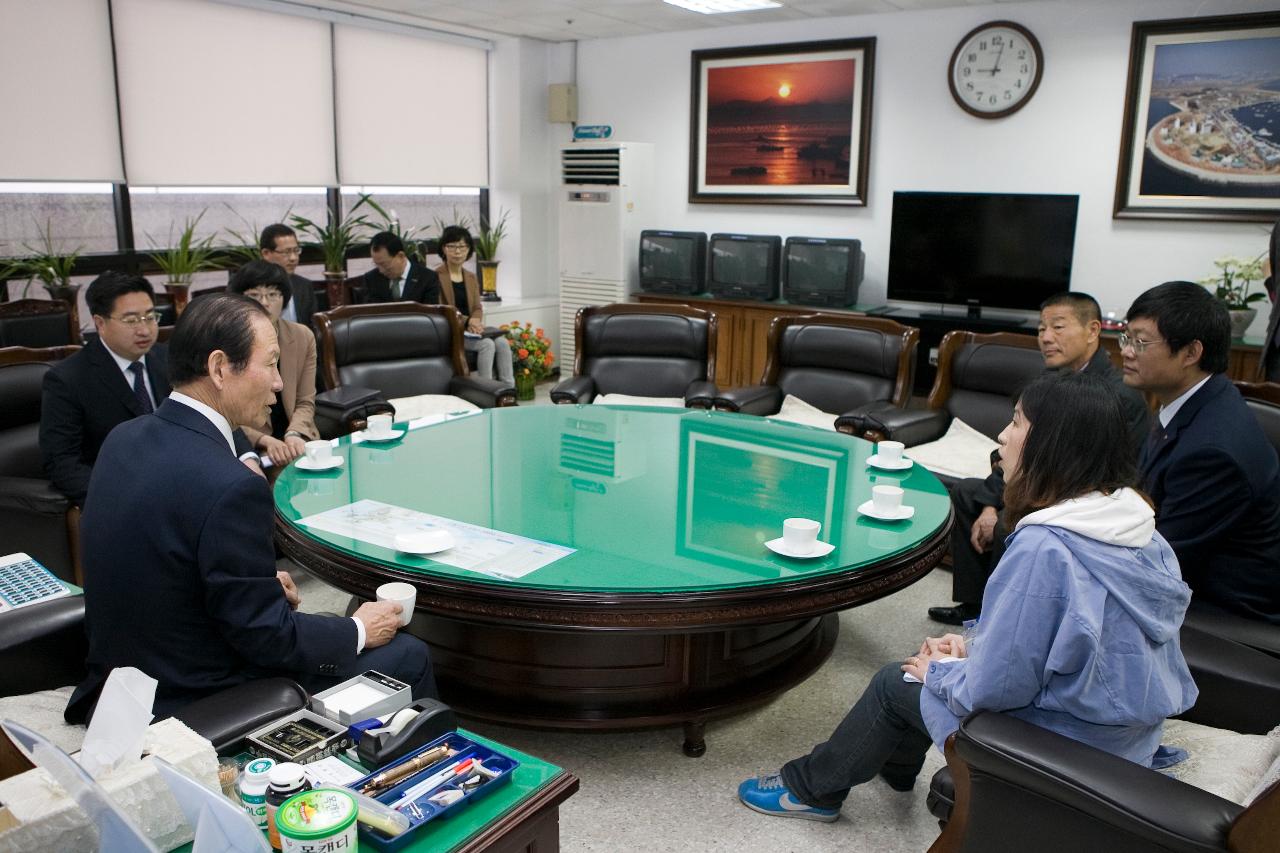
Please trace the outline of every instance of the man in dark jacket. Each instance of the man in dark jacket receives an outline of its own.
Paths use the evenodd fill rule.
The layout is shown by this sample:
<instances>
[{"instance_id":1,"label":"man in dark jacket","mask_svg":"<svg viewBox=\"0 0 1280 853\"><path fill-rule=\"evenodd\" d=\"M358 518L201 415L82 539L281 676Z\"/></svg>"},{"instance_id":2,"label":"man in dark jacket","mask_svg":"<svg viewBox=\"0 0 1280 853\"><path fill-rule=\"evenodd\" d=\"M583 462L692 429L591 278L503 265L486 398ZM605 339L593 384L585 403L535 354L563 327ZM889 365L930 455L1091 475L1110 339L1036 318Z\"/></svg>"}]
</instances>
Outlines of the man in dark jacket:
<instances>
[{"instance_id":1,"label":"man in dark jacket","mask_svg":"<svg viewBox=\"0 0 1280 853\"><path fill-rule=\"evenodd\" d=\"M408 259L401 238L392 232L386 231L376 234L370 241L370 255L376 267L363 275L364 294L362 302L375 303L409 301L425 304L439 304L441 300L439 279L435 271Z\"/></svg>"}]
</instances>

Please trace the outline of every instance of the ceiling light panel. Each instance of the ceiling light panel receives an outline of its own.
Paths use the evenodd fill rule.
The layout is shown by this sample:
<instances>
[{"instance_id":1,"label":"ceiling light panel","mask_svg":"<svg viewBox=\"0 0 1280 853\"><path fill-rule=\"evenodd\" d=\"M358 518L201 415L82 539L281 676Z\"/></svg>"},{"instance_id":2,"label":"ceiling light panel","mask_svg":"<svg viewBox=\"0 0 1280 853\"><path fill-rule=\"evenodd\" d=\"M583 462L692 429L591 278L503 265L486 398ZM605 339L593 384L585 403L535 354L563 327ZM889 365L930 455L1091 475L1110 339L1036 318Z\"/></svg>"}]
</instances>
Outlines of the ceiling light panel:
<instances>
[{"instance_id":1,"label":"ceiling light panel","mask_svg":"<svg viewBox=\"0 0 1280 853\"><path fill-rule=\"evenodd\" d=\"M663 0L668 4L706 15L753 11L780 7L782 4L773 0Z\"/></svg>"}]
</instances>

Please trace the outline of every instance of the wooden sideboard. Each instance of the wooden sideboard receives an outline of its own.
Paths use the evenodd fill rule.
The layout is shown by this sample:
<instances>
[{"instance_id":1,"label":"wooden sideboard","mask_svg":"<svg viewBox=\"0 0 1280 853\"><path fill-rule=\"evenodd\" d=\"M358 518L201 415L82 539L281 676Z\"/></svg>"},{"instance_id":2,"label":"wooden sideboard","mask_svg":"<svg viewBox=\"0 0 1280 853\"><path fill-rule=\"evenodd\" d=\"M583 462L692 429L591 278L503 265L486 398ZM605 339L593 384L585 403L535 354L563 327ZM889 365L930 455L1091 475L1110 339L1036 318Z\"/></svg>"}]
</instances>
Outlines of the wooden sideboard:
<instances>
[{"instance_id":1,"label":"wooden sideboard","mask_svg":"<svg viewBox=\"0 0 1280 853\"><path fill-rule=\"evenodd\" d=\"M786 303L723 299L707 296L636 293L633 298L640 303L689 305L713 311L718 319L716 384L723 389L755 384L760 381L767 355L769 327L775 317L819 313L854 315L866 314L858 306L848 309L832 309ZM882 316L903 324L921 328L921 338L916 373L915 394L926 396L933 382L935 370L929 355L947 331L962 329L980 332L1005 331L1035 335L1034 324L1018 326L983 320L973 321L961 316L918 315L906 309ZM1262 339L1249 337L1233 341L1227 375L1234 380L1255 381L1261 352ZM1120 366L1118 332L1103 332L1103 343L1114 363Z\"/></svg>"}]
</instances>

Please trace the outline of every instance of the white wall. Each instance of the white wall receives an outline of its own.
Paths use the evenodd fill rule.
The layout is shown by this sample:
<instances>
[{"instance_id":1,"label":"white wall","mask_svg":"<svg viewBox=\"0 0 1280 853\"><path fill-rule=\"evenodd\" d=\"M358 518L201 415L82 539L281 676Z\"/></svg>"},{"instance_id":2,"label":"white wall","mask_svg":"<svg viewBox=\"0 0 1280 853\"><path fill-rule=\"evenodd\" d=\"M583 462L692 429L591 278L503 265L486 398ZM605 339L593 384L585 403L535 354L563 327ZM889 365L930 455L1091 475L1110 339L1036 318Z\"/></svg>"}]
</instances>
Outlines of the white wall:
<instances>
[{"instance_id":1,"label":"white wall","mask_svg":"<svg viewBox=\"0 0 1280 853\"><path fill-rule=\"evenodd\" d=\"M1106 311L1123 312L1134 297L1152 285L1174 278L1196 279L1212 272L1211 260L1224 254L1256 255L1265 249L1269 228L1259 224L1114 220L1112 214L1132 21L1274 9L1274 0L1161 0L1073 0L1069 2L1012 3L792 22L581 42L578 47L577 75L581 122L613 124L615 139L656 143L657 182L651 227L807 236L852 236L862 239L868 263L859 303L884 303L892 197L894 190L1043 192L1080 194L1080 206L1072 287L1094 293ZM690 204L687 200L689 125L690 51L704 48L866 36L877 37L868 206L860 209L805 206ZM1001 17L1026 25L1042 43L1045 69L1040 88L1028 105L1009 118L991 121L973 118L954 104L947 85L947 63L956 44L971 27ZM552 158L568 132L552 131ZM1265 331L1265 311L1252 328L1253 335Z\"/></svg>"}]
</instances>

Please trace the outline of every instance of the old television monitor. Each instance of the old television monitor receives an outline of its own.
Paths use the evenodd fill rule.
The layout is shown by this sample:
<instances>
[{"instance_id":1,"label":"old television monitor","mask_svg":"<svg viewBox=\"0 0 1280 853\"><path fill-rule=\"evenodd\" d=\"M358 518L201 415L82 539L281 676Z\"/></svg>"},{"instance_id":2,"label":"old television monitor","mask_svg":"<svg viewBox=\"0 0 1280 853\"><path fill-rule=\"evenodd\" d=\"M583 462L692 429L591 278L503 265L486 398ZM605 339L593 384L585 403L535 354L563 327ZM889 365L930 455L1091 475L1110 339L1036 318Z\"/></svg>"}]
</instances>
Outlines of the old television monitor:
<instances>
[{"instance_id":1,"label":"old television monitor","mask_svg":"<svg viewBox=\"0 0 1280 853\"><path fill-rule=\"evenodd\" d=\"M639 258L640 286L642 291L664 293L694 294L701 293L705 288L706 252L706 233L659 230L643 230L640 236Z\"/></svg>"},{"instance_id":2,"label":"old television monitor","mask_svg":"<svg viewBox=\"0 0 1280 853\"><path fill-rule=\"evenodd\" d=\"M892 212L887 293L888 299L1034 311L1050 295L1070 289L1073 252L1079 196L1071 195L914 192L895 192Z\"/></svg>"},{"instance_id":3,"label":"old television monitor","mask_svg":"<svg viewBox=\"0 0 1280 853\"><path fill-rule=\"evenodd\" d=\"M800 237L788 237L784 245L782 272L782 296L791 303L827 307L845 307L855 303L864 268L864 257L859 240Z\"/></svg>"},{"instance_id":4,"label":"old television monitor","mask_svg":"<svg viewBox=\"0 0 1280 853\"><path fill-rule=\"evenodd\" d=\"M720 297L762 300L773 300L779 296L779 266L782 242L780 236L771 236L717 233L710 236L708 247L708 264L707 289L713 295Z\"/></svg>"}]
</instances>

